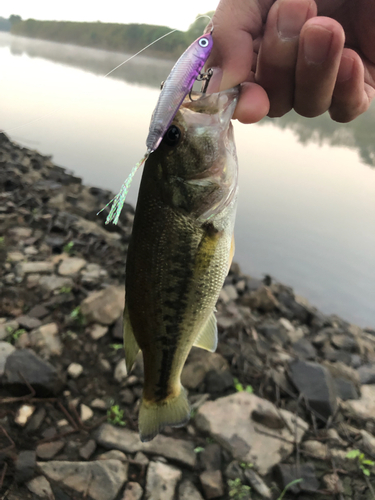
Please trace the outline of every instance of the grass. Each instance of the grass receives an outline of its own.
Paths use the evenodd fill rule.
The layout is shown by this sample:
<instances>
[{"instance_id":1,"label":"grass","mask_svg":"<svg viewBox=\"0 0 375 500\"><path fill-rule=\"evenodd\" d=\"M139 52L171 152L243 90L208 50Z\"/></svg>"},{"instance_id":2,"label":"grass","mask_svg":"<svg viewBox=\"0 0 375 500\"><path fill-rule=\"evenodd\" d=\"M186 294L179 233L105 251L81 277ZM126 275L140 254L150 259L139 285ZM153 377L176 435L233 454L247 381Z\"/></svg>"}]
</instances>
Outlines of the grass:
<instances>
[{"instance_id":1,"label":"grass","mask_svg":"<svg viewBox=\"0 0 375 500\"><path fill-rule=\"evenodd\" d=\"M117 351L123 348L123 344L118 343L116 344L115 342L114 344L110 344L110 347L115 351Z\"/></svg>"},{"instance_id":2,"label":"grass","mask_svg":"<svg viewBox=\"0 0 375 500\"><path fill-rule=\"evenodd\" d=\"M70 315L71 318L82 326L85 325L86 321L81 311L80 306L76 306L78 307L74 308Z\"/></svg>"},{"instance_id":3,"label":"grass","mask_svg":"<svg viewBox=\"0 0 375 500\"><path fill-rule=\"evenodd\" d=\"M282 500L287 492L289 488L290 488L294 485L299 483L303 481L303 479L301 478L297 479L296 479L287 484L284 489L280 495L277 499L278 500Z\"/></svg>"},{"instance_id":4,"label":"grass","mask_svg":"<svg viewBox=\"0 0 375 500\"><path fill-rule=\"evenodd\" d=\"M74 243L75 242L72 241L68 242L65 246L64 244L63 251L64 253L71 254L73 250L74 244Z\"/></svg>"},{"instance_id":5,"label":"grass","mask_svg":"<svg viewBox=\"0 0 375 500\"><path fill-rule=\"evenodd\" d=\"M197 455L198 454L204 451L205 448L200 446L199 446L195 448L194 451Z\"/></svg>"},{"instance_id":6,"label":"grass","mask_svg":"<svg viewBox=\"0 0 375 500\"><path fill-rule=\"evenodd\" d=\"M126 426L126 423L123 417L124 417L124 410L120 409L119 405L113 405L108 409L107 414L107 420L110 424L118 426Z\"/></svg>"},{"instance_id":7,"label":"grass","mask_svg":"<svg viewBox=\"0 0 375 500\"><path fill-rule=\"evenodd\" d=\"M6 330L8 333L8 342L13 343L15 343L24 332L25 334L26 330L24 329L20 329L14 330L13 328L9 327L7 327Z\"/></svg>"}]
</instances>

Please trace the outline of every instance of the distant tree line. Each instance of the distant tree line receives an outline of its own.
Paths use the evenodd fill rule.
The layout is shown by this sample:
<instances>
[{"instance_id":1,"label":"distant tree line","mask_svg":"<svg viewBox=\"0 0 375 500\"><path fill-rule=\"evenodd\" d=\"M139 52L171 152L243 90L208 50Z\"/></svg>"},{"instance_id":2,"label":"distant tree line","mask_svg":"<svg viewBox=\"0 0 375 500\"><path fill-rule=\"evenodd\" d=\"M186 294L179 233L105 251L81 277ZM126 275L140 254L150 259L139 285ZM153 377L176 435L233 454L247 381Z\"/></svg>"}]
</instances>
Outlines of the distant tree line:
<instances>
[{"instance_id":1,"label":"distant tree line","mask_svg":"<svg viewBox=\"0 0 375 500\"><path fill-rule=\"evenodd\" d=\"M16 15L11 15L8 19L1 17L0 18L0 31L10 31L13 24L14 24L21 21L22 19L20 16Z\"/></svg>"},{"instance_id":2,"label":"distant tree line","mask_svg":"<svg viewBox=\"0 0 375 500\"><path fill-rule=\"evenodd\" d=\"M17 35L53 41L97 48L114 51L135 53L171 30L167 27L142 24L118 24L112 23L90 22L44 21L29 19L13 23L11 27L11 33ZM197 19L186 32L177 31L159 41L147 51L147 55L163 57L174 57L179 56L194 39L201 34L208 19Z\"/></svg>"}]
</instances>

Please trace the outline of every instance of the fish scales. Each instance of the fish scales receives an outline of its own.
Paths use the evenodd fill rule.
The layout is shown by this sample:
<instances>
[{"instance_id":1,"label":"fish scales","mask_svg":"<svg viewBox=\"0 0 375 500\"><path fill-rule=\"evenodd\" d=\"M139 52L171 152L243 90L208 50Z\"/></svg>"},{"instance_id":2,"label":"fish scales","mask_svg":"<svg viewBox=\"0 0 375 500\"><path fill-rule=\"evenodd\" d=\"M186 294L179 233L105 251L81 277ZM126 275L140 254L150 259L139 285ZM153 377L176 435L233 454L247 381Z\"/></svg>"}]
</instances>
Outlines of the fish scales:
<instances>
[{"instance_id":1,"label":"fish scales","mask_svg":"<svg viewBox=\"0 0 375 500\"><path fill-rule=\"evenodd\" d=\"M181 137L175 146L169 144L166 138L145 164L137 204L132 235L129 245L126 270L126 303L124 319L124 340L127 366L129 370L139 348L142 352L144 361L144 387L139 419L140 436L144 440L150 440L167 425L180 426L188 421L190 411L185 392L180 383L180 374L193 344L214 351L217 341L217 330L213 310L229 268L237 189L237 164L230 122L239 90L232 90L203 97L196 103L184 102L171 125L180 129Z\"/></svg>"}]
</instances>

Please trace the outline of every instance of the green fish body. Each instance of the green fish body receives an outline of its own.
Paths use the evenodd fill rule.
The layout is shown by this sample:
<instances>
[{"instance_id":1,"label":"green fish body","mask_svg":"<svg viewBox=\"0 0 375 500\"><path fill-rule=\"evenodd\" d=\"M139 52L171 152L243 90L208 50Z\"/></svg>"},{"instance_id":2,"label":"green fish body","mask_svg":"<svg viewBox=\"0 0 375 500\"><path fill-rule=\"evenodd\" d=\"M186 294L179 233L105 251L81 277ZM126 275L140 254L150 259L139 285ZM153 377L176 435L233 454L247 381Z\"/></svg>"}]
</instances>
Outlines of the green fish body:
<instances>
[{"instance_id":1,"label":"green fish body","mask_svg":"<svg viewBox=\"0 0 375 500\"><path fill-rule=\"evenodd\" d=\"M149 441L166 426L183 426L190 417L190 406L180 380L182 368L193 345L215 352L217 344L217 329L214 309L234 252L233 232L236 207L238 167L231 121L240 89L235 88L216 94L204 95L196 101L185 100L157 150L151 154L145 165L138 197L132 235L129 245L126 268L126 299L124 315L124 340L126 364L129 373L140 348L144 361L144 385L139 417L139 430L142 441Z\"/></svg>"}]
</instances>

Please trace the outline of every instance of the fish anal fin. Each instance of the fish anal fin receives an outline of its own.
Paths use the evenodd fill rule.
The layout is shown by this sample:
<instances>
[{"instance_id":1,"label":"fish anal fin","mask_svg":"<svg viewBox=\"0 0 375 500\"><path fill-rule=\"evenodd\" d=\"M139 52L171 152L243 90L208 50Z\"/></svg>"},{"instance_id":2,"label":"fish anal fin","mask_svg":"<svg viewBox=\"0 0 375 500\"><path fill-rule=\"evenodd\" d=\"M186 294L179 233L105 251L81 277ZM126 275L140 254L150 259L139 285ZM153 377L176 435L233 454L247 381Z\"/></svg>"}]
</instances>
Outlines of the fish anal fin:
<instances>
[{"instance_id":1,"label":"fish anal fin","mask_svg":"<svg viewBox=\"0 0 375 500\"><path fill-rule=\"evenodd\" d=\"M198 335L194 343L194 346L199 347L206 350L211 352L215 352L217 347L218 339L218 334L216 318L213 311L208 319L206 323Z\"/></svg>"},{"instance_id":2,"label":"fish anal fin","mask_svg":"<svg viewBox=\"0 0 375 500\"><path fill-rule=\"evenodd\" d=\"M132 326L130 320L128 311L127 306L125 306L123 327L124 333L124 340L125 360L126 368L128 373L129 373L134 363L136 357L140 349L138 344L135 338Z\"/></svg>"},{"instance_id":3,"label":"fish anal fin","mask_svg":"<svg viewBox=\"0 0 375 500\"><path fill-rule=\"evenodd\" d=\"M141 441L144 442L150 441L167 426L176 427L180 427L186 424L190 417L190 407L185 390L181 385L179 395L157 402L150 402L143 399L141 403L139 414L139 432Z\"/></svg>"}]
</instances>

